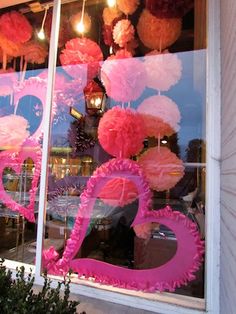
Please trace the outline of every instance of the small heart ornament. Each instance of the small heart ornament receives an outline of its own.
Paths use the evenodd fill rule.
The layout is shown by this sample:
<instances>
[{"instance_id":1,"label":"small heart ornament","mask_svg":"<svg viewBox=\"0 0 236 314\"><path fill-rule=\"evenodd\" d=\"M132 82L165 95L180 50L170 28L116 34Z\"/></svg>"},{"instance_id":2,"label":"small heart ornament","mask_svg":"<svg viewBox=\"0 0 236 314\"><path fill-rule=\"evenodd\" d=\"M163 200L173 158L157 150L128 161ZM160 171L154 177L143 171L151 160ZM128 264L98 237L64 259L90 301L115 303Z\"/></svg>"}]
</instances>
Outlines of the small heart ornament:
<instances>
[{"instance_id":1,"label":"small heart ornament","mask_svg":"<svg viewBox=\"0 0 236 314\"><path fill-rule=\"evenodd\" d=\"M180 212L174 211L168 206L163 209L157 210L150 210L152 194L140 168L137 163L129 159L116 158L109 161L97 169L87 183L87 187L81 195L81 201L73 229L70 237L67 241L65 249L60 260L58 254L53 247L43 252L43 265L50 273L58 275L66 274L71 269L79 275L88 278L92 277L95 281L103 284L107 284L122 288L147 291L152 292L157 291L173 291L182 285L186 285L190 281L195 279L194 273L198 270L203 259L204 247L204 243L201 239L196 225ZM171 229L175 234L177 241L177 250L175 255L165 264L155 268L141 270L129 269L88 258L84 258L74 259L81 246L86 235L93 209L94 204L101 190L108 181L117 177L127 179L131 181L136 185L139 196L139 206L138 211L131 227L146 223L152 222L162 224Z\"/></svg>"}]
</instances>

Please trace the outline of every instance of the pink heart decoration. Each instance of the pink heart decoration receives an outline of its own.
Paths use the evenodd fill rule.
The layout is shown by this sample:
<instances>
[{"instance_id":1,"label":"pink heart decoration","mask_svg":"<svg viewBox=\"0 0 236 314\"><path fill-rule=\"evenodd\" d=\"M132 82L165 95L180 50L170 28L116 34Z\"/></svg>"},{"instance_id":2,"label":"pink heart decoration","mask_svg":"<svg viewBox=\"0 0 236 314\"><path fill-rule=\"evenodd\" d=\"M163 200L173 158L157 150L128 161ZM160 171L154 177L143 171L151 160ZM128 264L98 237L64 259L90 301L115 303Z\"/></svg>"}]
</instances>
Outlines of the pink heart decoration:
<instances>
[{"instance_id":1,"label":"pink heart decoration","mask_svg":"<svg viewBox=\"0 0 236 314\"><path fill-rule=\"evenodd\" d=\"M0 154L0 199L3 204L10 209L18 212L27 219L31 222L35 222L34 211L34 206L38 183L40 175L41 163L41 149L37 142L31 139L27 139L23 144L19 152L11 151L5 151ZM5 190L3 184L3 172L6 167L10 168L14 170L18 175L21 173L23 164L27 158L31 158L33 160L35 167L34 174L30 191L29 190L30 200L29 205L25 207L21 205L11 198L11 197Z\"/></svg>"},{"instance_id":2,"label":"pink heart decoration","mask_svg":"<svg viewBox=\"0 0 236 314\"><path fill-rule=\"evenodd\" d=\"M117 158L109 161L98 168L88 182L86 190L81 194L81 202L71 236L67 241L66 247L61 259L52 246L49 250L43 252L43 265L47 268L49 272L58 275L67 273L71 269L79 275L86 278L93 277L95 282L104 283L123 288L147 291L162 291L167 290L172 291L191 280L195 279L194 272L197 271L201 264L204 251L204 243L200 238L196 225L184 215L178 212L172 210L169 206L160 210L150 210L151 200L151 193L148 184L145 180L142 172L136 162L126 159ZM177 250L175 256L165 264L159 267L150 269L140 270L127 269L96 260L87 258L73 259L82 243L86 233L95 201L101 189L107 182L116 177L123 177L133 182L137 187L139 195L139 208L132 226L145 223L156 222L167 226L174 232L178 242Z\"/></svg>"}]
</instances>

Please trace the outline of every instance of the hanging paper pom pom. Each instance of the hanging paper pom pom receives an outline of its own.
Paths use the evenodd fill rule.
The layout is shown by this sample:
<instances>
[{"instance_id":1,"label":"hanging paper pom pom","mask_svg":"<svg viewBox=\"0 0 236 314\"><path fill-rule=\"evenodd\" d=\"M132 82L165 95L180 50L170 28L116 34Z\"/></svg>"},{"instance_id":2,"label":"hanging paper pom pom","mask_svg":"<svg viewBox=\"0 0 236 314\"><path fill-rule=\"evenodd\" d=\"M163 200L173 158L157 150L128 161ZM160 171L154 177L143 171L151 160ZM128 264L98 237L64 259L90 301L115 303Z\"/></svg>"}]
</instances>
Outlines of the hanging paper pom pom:
<instances>
[{"instance_id":1,"label":"hanging paper pom pom","mask_svg":"<svg viewBox=\"0 0 236 314\"><path fill-rule=\"evenodd\" d=\"M179 37L181 33L182 23L181 19L177 18L169 19L159 19L152 15L148 10L144 9L140 17L137 25L137 29L139 37L145 46L151 49L163 50L168 47L172 45Z\"/></svg>"},{"instance_id":2,"label":"hanging paper pom pom","mask_svg":"<svg viewBox=\"0 0 236 314\"><path fill-rule=\"evenodd\" d=\"M83 124L81 120L77 121L75 121L72 123L68 132L68 138L71 148L72 146L73 151L73 155L76 155L77 153L85 151L85 150L94 146L96 142L92 137L85 133L84 129L83 128Z\"/></svg>"},{"instance_id":3,"label":"hanging paper pom pom","mask_svg":"<svg viewBox=\"0 0 236 314\"><path fill-rule=\"evenodd\" d=\"M65 47L62 51L60 58L61 64L66 67L62 67L66 70L65 71L74 78L81 78L85 84L92 79L98 74L99 66L99 62L103 60L103 55L101 50L97 43L87 38L75 38L70 40L66 43Z\"/></svg>"},{"instance_id":4,"label":"hanging paper pom pom","mask_svg":"<svg viewBox=\"0 0 236 314\"><path fill-rule=\"evenodd\" d=\"M78 31L77 27L81 20L82 14L81 10L80 12L79 12L71 17L70 20L71 25L74 30L77 31ZM90 31L91 27L91 19L87 12L84 12L83 20L84 28L84 32L86 33Z\"/></svg>"},{"instance_id":5,"label":"hanging paper pom pom","mask_svg":"<svg viewBox=\"0 0 236 314\"><path fill-rule=\"evenodd\" d=\"M157 0L145 0L145 6L151 13L152 14L158 18L181 18L190 10L194 7L194 0Z\"/></svg>"},{"instance_id":6,"label":"hanging paper pom pom","mask_svg":"<svg viewBox=\"0 0 236 314\"><path fill-rule=\"evenodd\" d=\"M159 225L158 223L146 222L146 223L135 225L133 228L136 235L138 237L142 239L147 240L151 238L152 232L153 230L158 229L159 229Z\"/></svg>"},{"instance_id":7,"label":"hanging paper pom pom","mask_svg":"<svg viewBox=\"0 0 236 314\"><path fill-rule=\"evenodd\" d=\"M138 198L138 192L136 187L133 182L130 181L124 178L114 178L109 181L102 189L98 197L105 203L111 206L118 207L122 207L131 203L136 199Z\"/></svg>"},{"instance_id":8,"label":"hanging paper pom pom","mask_svg":"<svg viewBox=\"0 0 236 314\"><path fill-rule=\"evenodd\" d=\"M142 116L144 123L146 136L154 137L158 138L158 137L162 138L164 136L169 136L179 131L180 113L178 107L171 99L165 96L161 95L156 96L152 96L144 100L139 106L137 110Z\"/></svg>"},{"instance_id":9,"label":"hanging paper pom pom","mask_svg":"<svg viewBox=\"0 0 236 314\"><path fill-rule=\"evenodd\" d=\"M173 188L184 175L184 169L183 162L173 153L169 149L165 147L155 147L149 149L142 155L138 161L138 163L142 169L145 176L151 188L157 191L162 191L167 190Z\"/></svg>"},{"instance_id":10,"label":"hanging paper pom pom","mask_svg":"<svg viewBox=\"0 0 236 314\"><path fill-rule=\"evenodd\" d=\"M104 8L103 13L103 20L105 25L107 25L111 26L114 20L114 19L118 18L122 16L122 12L115 6L116 7L108 7Z\"/></svg>"},{"instance_id":11,"label":"hanging paper pom pom","mask_svg":"<svg viewBox=\"0 0 236 314\"><path fill-rule=\"evenodd\" d=\"M4 70L0 70L0 96L5 96L9 95L13 93L14 86L16 83L18 79L16 72L13 69L9 68L11 69Z\"/></svg>"},{"instance_id":12,"label":"hanging paper pom pom","mask_svg":"<svg viewBox=\"0 0 236 314\"><path fill-rule=\"evenodd\" d=\"M106 90L108 96L112 98L117 101L126 102L134 101L140 97L144 90L146 86L146 72L143 63L137 59L133 58L126 58L118 60L107 60L103 63L101 71L101 78Z\"/></svg>"},{"instance_id":13,"label":"hanging paper pom pom","mask_svg":"<svg viewBox=\"0 0 236 314\"><path fill-rule=\"evenodd\" d=\"M27 130L29 126L27 120L21 116L13 115L7 115L9 116L0 117L0 148L1 150L12 149L17 150L26 138L28 138L30 134L28 130Z\"/></svg>"},{"instance_id":14,"label":"hanging paper pom pom","mask_svg":"<svg viewBox=\"0 0 236 314\"><path fill-rule=\"evenodd\" d=\"M135 30L133 26L129 20L125 19L118 21L113 30L113 36L115 43L116 43L121 47L125 47L125 45L129 42L134 39L134 36Z\"/></svg>"},{"instance_id":15,"label":"hanging paper pom pom","mask_svg":"<svg viewBox=\"0 0 236 314\"><path fill-rule=\"evenodd\" d=\"M132 54L128 51L125 49L121 49L117 51L115 55L112 55L107 58L107 60L117 60L127 58L132 58Z\"/></svg>"},{"instance_id":16,"label":"hanging paper pom pom","mask_svg":"<svg viewBox=\"0 0 236 314\"><path fill-rule=\"evenodd\" d=\"M129 109L123 109L117 106L116 106L106 112L99 122L98 131L98 138L101 145L106 152L113 156L117 157L128 158L138 153L142 150L143 146L143 141L145 137L142 118L136 111Z\"/></svg>"},{"instance_id":17,"label":"hanging paper pom pom","mask_svg":"<svg viewBox=\"0 0 236 314\"><path fill-rule=\"evenodd\" d=\"M41 64L45 63L46 58L48 54L48 52L46 48L38 43L33 41L32 41L25 43L23 46L23 53L25 61L29 63L36 64Z\"/></svg>"},{"instance_id":18,"label":"hanging paper pom pom","mask_svg":"<svg viewBox=\"0 0 236 314\"><path fill-rule=\"evenodd\" d=\"M117 0L117 4L119 9L124 13L127 15L132 15L136 10L140 3L140 0Z\"/></svg>"},{"instance_id":19,"label":"hanging paper pom pom","mask_svg":"<svg viewBox=\"0 0 236 314\"><path fill-rule=\"evenodd\" d=\"M22 47L22 45L14 42L10 40L6 37L0 33L0 46L2 49L3 53L12 57L17 57L21 55Z\"/></svg>"},{"instance_id":20,"label":"hanging paper pom pom","mask_svg":"<svg viewBox=\"0 0 236 314\"><path fill-rule=\"evenodd\" d=\"M158 53L157 51L153 51L147 54L144 59L144 64L146 69L147 77L147 86L154 89L161 91L167 91L180 80L182 72L182 66L181 61L176 54L166 53Z\"/></svg>"},{"instance_id":21,"label":"hanging paper pom pom","mask_svg":"<svg viewBox=\"0 0 236 314\"><path fill-rule=\"evenodd\" d=\"M0 33L4 35L9 40L14 42L15 43L23 43L27 41L31 38L33 30L32 27L26 17L22 14L16 11L12 11L10 12L4 13L4 14L0 16Z\"/></svg>"}]
</instances>

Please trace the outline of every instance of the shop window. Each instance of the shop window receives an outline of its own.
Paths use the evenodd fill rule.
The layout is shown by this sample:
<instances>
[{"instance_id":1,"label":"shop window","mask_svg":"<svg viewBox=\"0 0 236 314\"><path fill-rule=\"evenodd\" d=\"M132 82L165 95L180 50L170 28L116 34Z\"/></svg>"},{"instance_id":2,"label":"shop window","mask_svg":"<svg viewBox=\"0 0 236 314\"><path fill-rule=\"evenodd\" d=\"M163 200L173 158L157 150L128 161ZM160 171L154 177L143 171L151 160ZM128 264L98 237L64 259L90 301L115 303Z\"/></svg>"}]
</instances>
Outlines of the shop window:
<instances>
[{"instance_id":1,"label":"shop window","mask_svg":"<svg viewBox=\"0 0 236 314\"><path fill-rule=\"evenodd\" d=\"M72 281L83 283L99 283L110 286L152 293L159 291L169 291L176 294L204 298L204 273L206 143L206 73L206 1L184 1L166 6L163 1L114 1L114 6L110 6L104 1L86 0L62 4L53 100L52 104L48 164L46 215L42 257L42 272L46 267L48 274L62 276L72 268ZM0 97L1 118L10 131L13 120L7 120L8 116L13 115L24 119L17 134L23 133L23 122L27 121L29 125L18 148L8 140L1 143L2 173L3 181L1 198L2 206L1 231L5 240L9 227L9 217L14 216L23 227L21 249L24 254L21 258L7 254L18 246L0 246L1 257L33 263L34 253L28 258L26 252L35 252L35 243L37 212L39 169L42 140L41 132L45 121L45 103L48 58L47 54L50 37L52 14L52 6L42 0L36 9L26 4L15 7L31 24L34 39L40 47L35 53L35 59L17 56L6 64L4 52L2 59L3 70L0 79L8 76L9 67L15 68L11 75L18 75L20 89L13 87L11 93ZM32 204L24 203L23 197L29 197ZM4 202L5 194L13 199ZM32 230L32 235L28 238L27 231ZM16 237L12 226L11 237ZM3 14L8 14L11 10L7 9ZM0 16L0 41L1 37L1 20ZM39 57L42 63L36 64ZM33 194L29 184L34 187ZM21 210L17 209L21 203Z\"/></svg>"}]
</instances>

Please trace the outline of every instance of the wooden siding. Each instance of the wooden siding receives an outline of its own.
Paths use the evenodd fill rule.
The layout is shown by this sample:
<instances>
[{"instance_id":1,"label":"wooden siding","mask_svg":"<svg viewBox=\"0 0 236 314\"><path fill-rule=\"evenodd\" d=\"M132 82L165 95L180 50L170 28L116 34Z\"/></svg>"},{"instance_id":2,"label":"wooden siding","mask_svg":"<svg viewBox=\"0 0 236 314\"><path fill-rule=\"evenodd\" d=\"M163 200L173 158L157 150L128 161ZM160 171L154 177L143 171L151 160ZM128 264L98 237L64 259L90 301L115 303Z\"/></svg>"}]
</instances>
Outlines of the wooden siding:
<instances>
[{"instance_id":1,"label":"wooden siding","mask_svg":"<svg viewBox=\"0 0 236 314\"><path fill-rule=\"evenodd\" d=\"M221 178L221 260L220 265L221 269L220 292L220 309L222 314L236 314L236 299L235 295L236 291L236 0L221 0L221 57L222 75L221 79L222 107L222 155Z\"/></svg>"}]
</instances>

